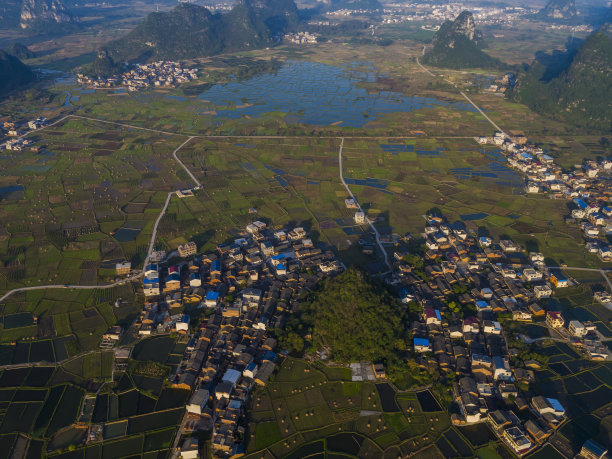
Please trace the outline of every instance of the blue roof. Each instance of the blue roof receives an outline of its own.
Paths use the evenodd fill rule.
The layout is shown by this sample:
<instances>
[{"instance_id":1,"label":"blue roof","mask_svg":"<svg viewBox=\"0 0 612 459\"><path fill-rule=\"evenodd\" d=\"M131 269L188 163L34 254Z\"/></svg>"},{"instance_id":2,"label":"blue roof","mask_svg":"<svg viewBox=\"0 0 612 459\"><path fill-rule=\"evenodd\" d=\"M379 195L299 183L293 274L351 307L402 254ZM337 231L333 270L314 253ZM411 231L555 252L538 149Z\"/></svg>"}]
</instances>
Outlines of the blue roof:
<instances>
[{"instance_id":1,"label":"blue roof","mask_svg":"<svg viewBox=\"0 0 612 459\"><path fill-rule=\"evenodd\" d=\"M206 300L217 300L219 296L219 294L218 292L210 291L211 292L207 292L206 296Z\"/></svg>"},{"instance_id":2,"label":"blue roof","mask_svg":"<svg viewBox=\"0 0 612 459\"><path fill-rule=\"evenodd\" d=\"M183 314L179 320L180 322L184 322L188 323L190 320L190 316L186 314Z\"/></svg>"},{"instance_id":3,"label":"blue roof","mask_svg":"<svg viewBox=\"0 0 612 459\"><path fill-rule=\"evenodd\" d=\"M489 306L487 302L482 300L478 300L477 302L476 300L476 306L479 308L488 308Z\"/></svg>"},{"instance_id":4,"label":"blue roof","mask_svg":"<svg viewBox=\"0 0 612 459\"><path fill-rule=\"evenodd\" d=\"M440 311L436 309L435 312L436 316L438 320L441 320L441 316Z\"/></svg>"},{"instance_id":5,"label":"blue roof","mask_svg":"<svg viewBox=\"0 0 612 459\"><path fill-rule=\"evenodd\" d=\"M413 343L414 341L414 346L427 346L427 348L430 344L429 340L424 338L414 338Z\"/></svg>"},{"instance_id":6,"label":"blue roof","mask_svg":"<svg viewBox=\"0 0 612 459\"><path fill-rule=\"evenodd\" d=\"M598 456L603 456L607 451L605 448L591 439L589 439L584 443L583 447L584 447L591 451Z\"/></svg>"},{"instance_id":7,"label":"blue roof","mask_svg":"<svg viewBox=\"0 0 612 459\"><path fill-rule=\"evenodd\" d=\"M583 210L587 208L588 206L582 199L576 198L572 201L574 201L574 203L578 205Z\"/></svg>"},{"instance_id":8,"label":"blue roof","mask_svg":"<svg viewBox=\"0 0 612 459\"><path fill-rule=\"evenodd\" d=\"M566 410L565 409L557 399L551 398L547 398L548 403L557 411L563 412Z\"/></svg>"},{"instance_id":9,"label":"blue roof","mask_svg":"<svg viewBox=\"0 0 612 459\"><path fill-rule=\"evenodd\" d=\"M148 279L150 278L146 278L143 280L143 284L155 284L159 283L159 279L158 278Z\"/></svg>"},{"instance_id":10,"label":"blue roof","mask_svg":"<svg viewBox=\"0 0 612 459\"><path fill-rule=\"evenodd\" d=\"M277 354L272 351L267 351L264 355L262 359L262 361L269 361L273 362L276 360L277 356Z\"/></svg>"},{"instance_id":11,"label":"blue roof","mask_svg":"<svg viewBox=\"0 0 612 459\"><path fill-rule=\"evenodd\" d=\"M526 160L530 160L534 158L530 155L526 153L521 153L521 156Z\"/></svg>"},{"instance_id":12,"label":"blue roof","mask_svg":"<svg viewBox=\"0 0 612 459\"><path fill-rule=\"evenodd\" d=\"M280 264L280 262L276 267L277 272L279 270L286 270L286 266L284 264Z\"/></svg>"},{"instance_id":13,"label":"blue roof","mask_svg":"<svg viewBox=\"0 0 612 459\"><path fill-rule=\"evenodd\" d=\"M211 265L211 271L220 271L221 269L221 264L220 260L216 259L218 260L214 260Z\"/></svg>"}]
</instances>

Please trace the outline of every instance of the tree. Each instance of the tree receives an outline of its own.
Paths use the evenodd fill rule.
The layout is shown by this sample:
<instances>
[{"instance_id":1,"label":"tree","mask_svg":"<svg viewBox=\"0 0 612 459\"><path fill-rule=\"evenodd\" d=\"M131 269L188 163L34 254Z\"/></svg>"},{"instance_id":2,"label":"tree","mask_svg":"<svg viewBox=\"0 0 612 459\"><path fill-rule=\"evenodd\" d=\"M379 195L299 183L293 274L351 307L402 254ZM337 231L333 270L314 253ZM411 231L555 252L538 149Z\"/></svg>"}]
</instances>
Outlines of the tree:
<instances>
[{"instance_id":1,"label":"tree","mask_svg":"<svg viewBox=\"0 0 612 459\"><path fill-rule=\"evenodd\" d=\"M350 269L334 278L326 280L309 307L312 319L312 340L315 349L329 348L333 359L346 362L363 360L368 361L386 361L400 351L397 347L405 347L406 329L403 325L404 311L382 284L375 283L363 272L356 269Z\"/></svg>"}]
</instances>

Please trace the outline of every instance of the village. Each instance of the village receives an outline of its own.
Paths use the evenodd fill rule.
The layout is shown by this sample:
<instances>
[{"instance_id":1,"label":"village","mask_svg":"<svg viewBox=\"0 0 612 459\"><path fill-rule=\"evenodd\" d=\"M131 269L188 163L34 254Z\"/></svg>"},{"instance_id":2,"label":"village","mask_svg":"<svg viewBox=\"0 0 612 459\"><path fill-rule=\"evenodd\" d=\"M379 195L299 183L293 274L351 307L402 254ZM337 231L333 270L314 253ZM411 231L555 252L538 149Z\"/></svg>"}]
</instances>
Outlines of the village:
<instances>
[{"instance_id":1,"label":"village","mask_svg":"<svg viewBox=\"0 0 612 459\"><path fill-rule=\"evenodd\" d=\"M612 161L605 159L599 161L585 160L581 165L575 165L573 170L567 172L554 163L554 159L540 148L527 144L527 139L523 136L510 137L497 131L493 137L480 136L477 140L479 144L497 144L506 155L508 166L522 173L526 177L525 190L528 195L548 194L551 199L563 199L571 201L573 209L566 219L567 224L578 225L583 232L585 245L589 252L595 254L604 262L612 262L612 251L604 236L612 235L612 208L606 204L610 195L610 173L612 169Z\"/></svg>"},{"instance_id":2,"label":"village","mask_svg":"<svg viewBox=\"0 0 612 459\"><path fill-rule=\"evenodd\" d=\"M184 336L187 346L183 359L169 379L173 387L193 391L180 432L185 433L212 430L212 449L215 454L230 456L244 451L245 409L252 389L257 385L264 385L277 367L276 341L268 332L275 327L282 327L285 314L296 309L299 301L324 278L343 269L333 253L316 248L304 229L299 227L289 230L269 228L264 222L256 221L247 226L241 237L230 243L218 246L214 252L198 254L195 242L185 243L172 253L155 252L149 265L145 266L143 286L146 302L140 315L128 332L143 337L156 334L177 333ZM180 449L182 457L197 457L199 445L196 438L188 438ZM104 335L103 346L111 347L123 336L120 327L113 327ZM198 311L204 311L205 318L196 324L183 311L185 304L195 304ZM118 276L128 276L131 271L131 263L117 263L116 270Z\"/></svg>"},{"instance_id":3,"label":"village","mask_svg":"<svg viewBox=\"0 0 612 459\"><path fill-rule=\"evenodd\" d=\"M38 117L20 125L12 121L5 121L2 126L1 133L10 138L0 144L0 150L21 151L30 146L33 145L33 141L24 138L27 133L47 126L48 120L43 117ZM38 151L39 147L32 147L34 149Z\"/></svg>"},{"instance_id":4,"label":"village","mask_svg":"<svg viewBox=\"0 0 612 459\"><path fill-rule=\"evenodd\" d=\"M503 325L507 321L528 322L542 320L555 339L563 339L582 350L586 358L594 360L610 360L609 352L593 324L565 320L561 312L546 309L538 302L553 295L553 290L568 287L571 282L559 271L546 268L542 253L526 253L509 239L493 242L491 238L470 236L460 224L450 224L441 216L428 215L426 223L424 264L420 263L406 253L396 251L393 278L399 289L402 302L417 304L422 311L418 320L412 323L413 348L418 360L425 366L437 365L441 373L460 375L453 387L453 393L461 414L452 414L452 422L457 425L487 421L503 441L518 455L523 455L543 443L565 420L565 409L558 400L539 396L527 397L521 388L534 380L534 371L541 367L536 359L522 360L519 349L512 347ZM507 407L512 399L518 411L528 414L528 419L521 420ZM529 337L521 337L528 343Z\"/></svg>"},{"instance_id":5,"label":"village","mask_svg":"<svg viewBox=\"0 0 612 459\"><path fill-rule=\"evenodd\" d=\"M180 84L188 82L196 79L198 70L185 68L179 62L163 61L158 61L148 64L138 64L121 74L115 75L108 77L93 77L85 75L81 73L77 73L77 82L86 87L95 89L108 88L124 87L131 92L147 88L156 87L175 87Z\"/></svg>"}]
</instances>

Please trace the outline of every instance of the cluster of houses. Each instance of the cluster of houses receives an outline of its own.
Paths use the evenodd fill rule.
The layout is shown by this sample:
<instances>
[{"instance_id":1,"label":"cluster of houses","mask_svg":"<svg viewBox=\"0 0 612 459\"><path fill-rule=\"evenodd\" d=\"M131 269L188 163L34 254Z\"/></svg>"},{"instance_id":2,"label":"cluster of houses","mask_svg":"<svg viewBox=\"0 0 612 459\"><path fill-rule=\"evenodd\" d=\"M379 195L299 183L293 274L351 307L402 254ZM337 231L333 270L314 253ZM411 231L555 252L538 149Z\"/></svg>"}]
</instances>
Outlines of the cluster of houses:
<instances>
[{"instance_id":1,"label":"cluster of houses","mask_svg":"<svg viewBox=\"0 0 612 459\"><path fill-rule=\"evenodd\" d=\"M502 329L503 319L526 321L541 319L562 337L582 346L588 356L594 359L607 358L600 341L596 350L594 344L598 339L594 326L573 320L566 323L560 312L544 309L537 301L551 296L554 288L568 287L569 281L558 271L552 271L545 267L542 253L525 254L519 246L506 239L495 243L489 237L474 237L460 224L450 224L440 216L428 216L426 220L424 266L418 269L409 264L407 254L394 252L394 283L399 286L402 303L416 302L422 308L420 317L411 324L413 347L418 360L424 367L437 366L441 372L460 376L453 392L461 414L452 415L455 424L474 423L489 420L500 437L518 454L523 454L542 442L551 431L564 421L564 412L557 401L533 397L528 403L519 392L520 382L531 383L534 379L534 371L540 365L536 360L520 361L518 349L509 348ZM526 423L499 409L509 397L515 397L520 410L531 407L533 414ZM545 408L545 403L551 404L554 408Z\"/></svg>"},{"instance_id":2,"label":"cluster of houses","mask_svg":"<svg viewBox=\"0 0 612 459\"><path fill-rule=\"evenodd\" d=\"M198 70L185 68L179 62L165 61L158 61L148 64L139 64L121 74L108 77L92 77L82 74L77 74L77 82L87 87L94 88L111 88L120 86L125 87L130 91L135 91L146 88L153 87L173 87L196 79Z\"/></svg>"},{"instance_id":3,"label":"cluster of houses","mask_svg":"<svg viewBox=\"0 0 612 459\"><path fill-rule=\"evenodd\" d=\"M48 123L47 119L43 117L39 117L29 121L21 126L18 126L14 121L5 121L0 129L0 133L10 138L1 143L0 144L0 150L21 151L34 143L30 140L23 137L30 130L32 131L38 129L47 125Z\"/></svg>"},{"instance_id":4,"label":"cluster of houses","mask_svg":"<svg viewBox=\"0 0 612 459\"><path fill-rule=\"evenodd\" d=\"M283 39L291 43L302 45L307 44L315 44L317 41L318 35L314 33L306 32L296 32L298 33L284 34Z\"/></svg>"},{"instance_id":5,"label":"cluster of houses","mask_svg":"<svg viewBox=\"0 0 612 459\"><path fill-rule=\"evenodd\" d=\"M174 387L192 390L193 394L187 406L187 415L183 427L186 432L213 430L212 443L213 452L223 455L243 453L244 421L245 406L252 388L257 384L264 385L274 370L279 357L275 353L276 340L269 336L270 328L283 325L286 312L296 309L299 300L325 277L343 269L332 252L316 248L303 228L269 228L264 222L256 221L249 224L239 238L228 244L219 245L214 252L198 254L196 243L188 242L169 254L157 252L151 257L152 263L146 266L143 287L147 301L134 327L140 335L171 331L184 334L188 344L182 360L170 380ZM181 312L187 303L209 312L194 333L190 318ZM187 442L181 452L185 458L197 450L197 443Z\"/></svg>"},{"instance_id":6,"label":"cluster of houses","mask_svg":"<svg viewBox=\"0 0 612 459\"><path fill-rule=\"evenodd\" d=\"M585 355L593 360L608 360L610 355L609 349L601 340L598 334L595 324L589 321L582 322L578 320L571 320L567 321L559 311L552 311L548 310L546 314L546 323L549 328L555 332L562 338L569 340L572 344L582 349Z\"/></svg>"},{"instance_id":7,"label":"cluster of houses","mask_svg":"<svg viewBox=\"0 0 612 459\"><path fill-rule=\"evenodd\" d=\"M477 137L479 144L494 144L499 146L506 155L508 165L523 174L526 178L525 191L529 194L547 193L551 198L571 200L573 208L567 223L577 223L583 232L588 251L598 255L601 261L612 262L612 250L603 236L612 235L612 208L607 205L611 193L610 182L610 173L612 169L612 161L608 159L598 161L586 160L580 165L576 165L572 171L566 172L559 166L555 164L554 159L540 148L527 144L527 138L521 135L511 137L501 132L496 132L493 137Z\"/></svg>"}]
</instances>

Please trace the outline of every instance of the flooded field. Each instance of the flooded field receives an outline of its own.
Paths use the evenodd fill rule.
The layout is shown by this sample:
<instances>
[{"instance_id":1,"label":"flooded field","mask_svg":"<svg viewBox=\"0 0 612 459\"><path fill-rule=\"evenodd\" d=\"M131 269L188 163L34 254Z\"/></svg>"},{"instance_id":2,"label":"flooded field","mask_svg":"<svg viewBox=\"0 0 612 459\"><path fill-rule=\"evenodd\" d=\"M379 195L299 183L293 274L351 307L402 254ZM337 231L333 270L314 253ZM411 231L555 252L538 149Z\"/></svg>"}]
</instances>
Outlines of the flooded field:
<instances>
[{"instance_id":1,"label":"flooded field","mask_svg":"<svg viewBox=\"0 0 612 459\"><path fill-rule=\"evenodd\" d=\"M439 106L451 107L461 111L476 111L467 103L451 102L433 98L413 96L409 97L397 92L383 91L372 94L358 85L362 83L374 82L379 75L370 67L370 71L348 69L312 62L287 61L277 73L260 75L245 81L237 81L215 85L200 95L200 98L214 105L216 114L225 118L256 117L269 112L283 112L288 114L286 121L322 126L329 125L349 126L358 128L387 114L398 112L406 112Z\"/></svg>"}]
</instances>

